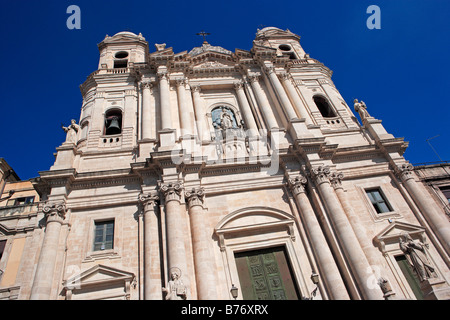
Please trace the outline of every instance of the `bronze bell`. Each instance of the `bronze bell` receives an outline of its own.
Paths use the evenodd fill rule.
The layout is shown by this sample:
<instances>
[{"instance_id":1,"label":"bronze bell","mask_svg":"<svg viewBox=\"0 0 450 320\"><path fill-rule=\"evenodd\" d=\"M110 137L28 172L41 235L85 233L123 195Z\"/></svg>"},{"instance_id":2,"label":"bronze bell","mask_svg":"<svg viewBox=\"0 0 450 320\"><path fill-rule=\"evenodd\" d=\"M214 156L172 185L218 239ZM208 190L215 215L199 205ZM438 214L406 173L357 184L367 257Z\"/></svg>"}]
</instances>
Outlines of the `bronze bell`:
<instances>
[{"instance_id":1,"label":"bronze bell","mask_svg":"<svg viewBox=\"0 0 450 320\"><path fill-rule=\"evenodd\" d=\"M110 122L106 129L106 134L109 135L117 134L121 133L121 129L119 123L119 118L115 116L113 117L111 117Z\"/></svg>"}]
</instances>

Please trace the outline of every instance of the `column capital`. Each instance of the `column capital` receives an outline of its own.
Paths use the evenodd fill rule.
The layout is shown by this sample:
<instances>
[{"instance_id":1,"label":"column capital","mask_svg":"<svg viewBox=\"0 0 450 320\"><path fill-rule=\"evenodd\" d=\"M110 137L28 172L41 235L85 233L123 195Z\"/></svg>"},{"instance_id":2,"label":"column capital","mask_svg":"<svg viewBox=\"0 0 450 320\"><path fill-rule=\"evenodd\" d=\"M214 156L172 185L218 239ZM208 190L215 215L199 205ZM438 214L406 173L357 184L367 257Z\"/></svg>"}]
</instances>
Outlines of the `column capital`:
<instances>
[{"instance_id":1,"label":"column capital","mask_svg":"<svg viewBox=\"0 0 450 320\"><path fill-rule=\"evenodd\" d=\"M44 205L42 209L43 213L44 213L48 223L50 221L55 221L62 222L65 218L66 212L66 208L65 201L47 201Z\"/></svg>"},{"instance_id":2,"label":"column capital","mask_svg":"<svg viewBox=\"0 0 450 320\"><path fill-rule=\"evenodd\" d=\"M287 72L283 72L279 74L278 75L278 76L283 82L288 81L290 80L292 76Z\"/></svg>"},{"instance_id":3,"label":"column capital","mask_svg":"<svg viewBox=\"0 0 450 320\"><path fill-rule=\"evenodd\" d=\"M233 84L236 91L241 90L242 90L244 86L244 82L241 80L234 82Z\"/></svg>"},{"instance_id":4,"label":"column capital","mask_svg":"<svg viewBox=\"0 0 450 320\"><path fill-rule=\"evenodd\" d=\"M140 85L140 86L142 90L145 89L150 89L150 91L153 87L153 83L150 81L143 81L145 82L141 82Z\"/></svg>"},{"instance_id":5,"label":"column capital","mask_svg":"<svg viewBox=\"0 0 450 320\"><path fill-rule=\"evenodd\" d=\"M326 166L321 166L315 167L311 169L311 176L315 181L317 184L318 185L319 185L325 182L330 183L330 177L329 177L331 172L329 166L328 166L324 165Z\"/></svg>"},{"instance_id":6,"label":"column capital","mask_svg":"<svg viewBox=\"0 0 450 320\"><path fill-rule=\"evenodd\" d=\"M342 180L344 177L343 173L336 171L332 171L329 177L331 184L335 190L339 189L343 189L342 184Z\"/></svg>"},{"instance_id":7,"label":"column capital","mask_svg":"<svg viewBox=\"0 0 450 320\"><path fill-rule=\"evenodd\" d=\"M159 197L156 191L152 192L146 193L140 193L138 197L138 201L142 204L144 208L144 212L148 211L149 210L154 210L155 205L156 205L159 200Z\"/></svg>"},{"instance_id":8,"label":"column capital","mask_svg":"<svg viewBox=\"0 0 450 320\"><path fill-rule=\"evenodd\" d=\"M192 92L196 92L200 93L201 89L201 86L197 84L193 85L190 85L190 87Z\"/></svg>"},{"instance_id":9,"label":"column capital","mask_svg":"<svg viewBox=\"0 0 450 320\"><path fill-rule=\"evenodd\" d=\"M162 80L168 80L169 75L167 70L162 70L157 72L158 79L161 81Z\"/></svg>"},{"instance_id":10,"label":"column capital","mask_svg":"<svg viewBox=\"0 0 450 320\"><path fill-rule=\"evenodd\" d=\"M175 82L177 87L184 86L187 84L187 79L185 78L179 78L175 79Z\"/></svg>"},{"instance_id":11,"label":"column capital","mask_svg":"<svg viewBox=\"0 0 450 320\"><path fill-rule=\"evenodd\" d=\"M307 178L301 174L294 177L290 178L289 177L287 184L291 191L294 195L295 196L301 193L304 193L305 191L305 186L307 182Z\"/></svg>"},{"instance_id":12,"label":"column capital","mask_svg":"<svg viewBox=\"0 0 450 320\"><path fill-rule=\"evenodd\" d=\"M405 182L410 179L413 179L413 170L414 168L412 164L408 163L404 163L404 164L394 167L394 173L404 182Z\"/></svg>"},{"instance_id":13,"label":"column capital","mask_svg":"<svg viewBox=\"0 0 450 320\"><path fill-rule=\"evenodd\" d=\"M179 202L181 199L181 194L184 188L183 183L181 182L172 182L166 183L158 182L159 190L163 195L164 197L165 202L167 203L174 200Z\"/></svg>"},{"instance_id":14,"label":"column capital","mask_svg":"<svg viewBox=\"0 0 450 320\"><path fill-rule=\"evenodd\" d=\"M248 76L248 78L251 83L258 82L259 80L260 75L258 74L252 74Z\"/></svg>"},{"instance_id":15,"label":"column capital","mask_svg":"<svg viewBox=\"0 0 450 320\"><path fill-rule=\"evenodd\" d=\"M193 207L194 206L203 206L205 192L204 194L204 188L200 187L198 188L193 188L189 191L185 191L185 198L187 199L189 208Z\"/></svg>"}]
</instances>

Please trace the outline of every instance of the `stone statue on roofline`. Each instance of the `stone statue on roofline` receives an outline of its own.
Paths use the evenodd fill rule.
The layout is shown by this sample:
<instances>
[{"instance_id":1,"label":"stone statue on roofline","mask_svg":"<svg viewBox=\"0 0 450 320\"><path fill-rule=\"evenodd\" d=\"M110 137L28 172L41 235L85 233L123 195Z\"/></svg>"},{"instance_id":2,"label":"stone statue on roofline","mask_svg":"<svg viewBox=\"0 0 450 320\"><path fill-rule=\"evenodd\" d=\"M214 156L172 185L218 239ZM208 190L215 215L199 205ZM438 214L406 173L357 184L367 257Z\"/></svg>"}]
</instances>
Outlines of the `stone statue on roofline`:
<instances>
[{"instance_id":1,"label":"stone statue on roofline","mask_svg":"<svg viewBox=\"0 0 450 320\"><path fill-rule=\"evenodd\" d=\"M76 124L76 120L72 119L70 125L66 127L62 125L61 126L63 130L67 133L65 143L71 143L76 144L77 140L77 134L80 128L78 124Z\"/></svg>"}]
</instances>

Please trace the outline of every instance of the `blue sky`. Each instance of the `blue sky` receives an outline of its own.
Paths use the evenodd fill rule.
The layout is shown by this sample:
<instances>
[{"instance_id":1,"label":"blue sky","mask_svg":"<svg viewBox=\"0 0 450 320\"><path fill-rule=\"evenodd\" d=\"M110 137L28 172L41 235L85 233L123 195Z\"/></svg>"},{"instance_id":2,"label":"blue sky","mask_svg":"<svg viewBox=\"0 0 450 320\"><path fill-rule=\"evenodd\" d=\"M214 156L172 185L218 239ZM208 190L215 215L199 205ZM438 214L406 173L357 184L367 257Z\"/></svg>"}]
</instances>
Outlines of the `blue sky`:
<instances>
[{"instance_id":1,"label":"blue sky","mask_svg":"<svg viewBox=\"0 0 450 320\"><path fill-rule=\"evenodd\" d=\"M232 51L236 48L250 50L258 27L273 26L289 30L301 36L301 44L307 53L333 70L333 81L348 104L353 107L353 98L364 100L371 115L382 120L387 131L397 137L403 137L411 143L405 154L406 159L414 163L450 160L449 103L447 96L450 90L450 43L448 34L450 30L450 0L418 0L286 1L203 1L153 1L77 0L7 1L3 0L0 14L2 50L0 50L1 78L0 156L6 160L23 180L39 176L38 172L48 170L53 163L55 150L66 138L60 124L68 125L72 118L79 120L82 98L78 87L98 66L98 44L108 35L123 31L141 32L149 43L153 52L155 43L165 43L177 53L201 45L203 39L195 34L202 30L211 33L207 41ZM65 12L69 5L78 5L81 10L81 30L70 30L65 25L70 15ZM381 11L381 29L368 29L365 24L370 15L366 13L368 5L378 5ZM431 143L438 155L431 149L426 140L433 137Z\"/></svg>"}]
</instances>

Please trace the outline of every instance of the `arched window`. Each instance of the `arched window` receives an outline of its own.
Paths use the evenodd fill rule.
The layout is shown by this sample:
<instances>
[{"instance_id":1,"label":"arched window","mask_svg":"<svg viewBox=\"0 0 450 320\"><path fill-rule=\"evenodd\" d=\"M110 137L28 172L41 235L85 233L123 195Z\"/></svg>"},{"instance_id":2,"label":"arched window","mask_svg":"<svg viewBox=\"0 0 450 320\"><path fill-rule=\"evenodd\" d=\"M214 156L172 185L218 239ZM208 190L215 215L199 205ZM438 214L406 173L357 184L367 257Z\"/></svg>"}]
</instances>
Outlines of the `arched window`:
<instances>
[{"instance_id":1,"label":"arched window","mask_svg":"<svg viewBox=\"0 0 450 320\"><path fill-rule=\"evenodd\" d=\"M105 115L105 124L104 135L113 135L120 134L122 131L122 114L121 110L115 109L111 109L113 110L108 110Z\"/></svg>"},{"instance_id":2,"label":"arched window","mask_svg":"<svg viewBox=\"0 0 450 320\"><path fill-rule=\"evenodd\" d=\"M314 96L313 99L317 107L324 118L336 117L337 116L326 99L324 97L320 96Z\"/></svg>"}]
</instances>

